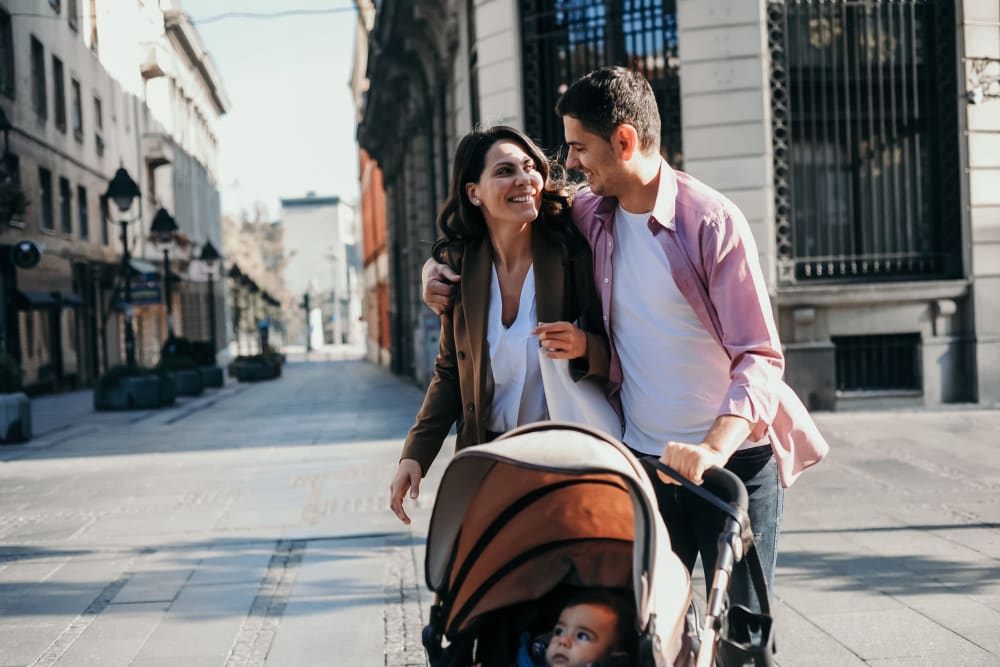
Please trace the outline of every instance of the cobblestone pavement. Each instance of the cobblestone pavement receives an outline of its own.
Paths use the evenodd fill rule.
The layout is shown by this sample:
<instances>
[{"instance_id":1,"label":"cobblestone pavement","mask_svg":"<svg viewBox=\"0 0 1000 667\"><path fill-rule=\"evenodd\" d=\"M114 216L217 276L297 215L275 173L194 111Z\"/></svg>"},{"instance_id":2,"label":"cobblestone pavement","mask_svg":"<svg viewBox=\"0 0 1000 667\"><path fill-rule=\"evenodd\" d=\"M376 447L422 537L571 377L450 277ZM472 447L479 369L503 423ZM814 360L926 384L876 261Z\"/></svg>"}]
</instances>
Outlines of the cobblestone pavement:
<instances>
[{"instance_id":1,"label":"cobblestone pavement","mask_svg":"<svg viewBox=\"0 0 1000 667\"><path fill-rule=\"evenodd\" d=\"M423 396L418 388L368 364L328 350L305 363L289 363L281 380L251 385L233 384L161 411L94 414L87 391L34 400L35 439L26 444L0 447L0 666L326 665L406 667L426 664L419 638L431 597L423 586L424 540L436 486L448 456L434 466L413 511L413 527L404 527L386 510L387 486L401 443ZM788 493L774 600L781 665L1000 665L1000 411L961 409L954 411L833 414L817 416L834 449L829 460L806 473Z\"/></svg>"}]
</instances>

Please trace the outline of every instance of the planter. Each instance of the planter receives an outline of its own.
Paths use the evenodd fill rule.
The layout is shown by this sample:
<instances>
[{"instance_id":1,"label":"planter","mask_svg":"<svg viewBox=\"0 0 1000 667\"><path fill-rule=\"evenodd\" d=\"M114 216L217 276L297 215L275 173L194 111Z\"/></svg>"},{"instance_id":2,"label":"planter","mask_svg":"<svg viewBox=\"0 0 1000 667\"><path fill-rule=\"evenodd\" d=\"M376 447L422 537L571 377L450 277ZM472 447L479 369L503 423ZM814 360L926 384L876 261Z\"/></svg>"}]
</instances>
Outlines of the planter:
<instances>
[{"instance_id":1,"label":"planter","mask_svg":"<svg viewBox=\"0 0 1000 667\"><path fill-rule=\"evenodd\" d=\"M209 388L219 388L223 387L225 383L224 374L222 368L217 366L202 366L198 369L201 374L204 387Z\"/></svg>"},{"instance_id":2,"label":"planter","mask_svg":"<svg viewBox=\"0 0 1000 667\"><path fill-rule=\"evenodd\" d=\"M166 374L169 379L173 382L176 395L181 396L196 396L201 394L204 388L201 372L195 368L190 370L181 370L171 371Z\"/></svg>"},{"instance_id":3,"label":"planter","mask_svg":"<svg viewBox=\"0 0 1000 667\"><path fill-rule=\"evenodd\" d=\"M145 374L119 378L116 382L104 385L99 383L94 392L94 409L99 410L151 409L172 403L174 399L172 383L162 381L159 376L151 374ZM170 386L165 388L165 384Z\"/></svg>"},{"instance_id":4,"label":"planter","mask_svg":"<svg viewBox=\"0 0 1000 667\"><path fill-rule=\"evenodd\" d=\"M240 360L231 363L229 369L230 375L236 378L240 382L251 382L268 380L280 377L281 373L281 365L261 360Z\"/></svg>"},{"instance_id":5,"label":"planter","mask_svg":"<svg viewBox=\"0 0 1000 667\"><path fill-rule=\"evenodd\" d=\"M30 401L24 393L10 393L8 394L0 394L0 443L18 443L27 441L31 438L32 430Z\"/></svg>"}]
</instances>

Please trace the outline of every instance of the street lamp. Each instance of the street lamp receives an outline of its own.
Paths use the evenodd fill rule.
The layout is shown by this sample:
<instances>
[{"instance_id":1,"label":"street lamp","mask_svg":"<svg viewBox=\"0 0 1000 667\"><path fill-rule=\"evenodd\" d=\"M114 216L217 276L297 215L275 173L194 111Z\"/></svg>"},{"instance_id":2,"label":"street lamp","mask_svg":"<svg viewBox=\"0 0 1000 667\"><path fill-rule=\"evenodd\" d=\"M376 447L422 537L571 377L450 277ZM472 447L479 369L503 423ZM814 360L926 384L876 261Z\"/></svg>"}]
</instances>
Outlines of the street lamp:
<instances>
[{"instance_id":1,"label":"street lamp","mask_svg":"<svg viewBox=\"0 0 1000 667\"><path fill-rule=\"evenodd\" d=\"M123 167L119 167L110 183L104 196L115 203L122 215L120 222L123 251L121 265L124 282L125 339L126 355L126 363L129 369L136 368L135 347L135 339L132 320L131 291L131 271L127 232L128 222L123 216L130 208L134 199L140 196L140 191L138 186Z\"/></svg>"},{"instance_id":2,"label":"street lamp","mask_svg":"<svg viewBox=\"0 0 1000 667\"><path fill-rule=\"evenodd\" d=\"M174 218L162 206L155 215L150 229L152 238L163 247L164 265L164 296L166 303L168 334L168 340L174 339L174 330L172 310L171 287L171 278L169 264L169 245L175 237L178 227Z\"/></svg>"},{"instance_id":3,"label":"street lamp","mask_svg":"<svg viewBox=\"0 0 1000 667\"><path fill-rule=\"evenodd\" d=\"M216 307L214 295L214 277L215 263L222 258L219 253L210 240L205 242L201 250L199 258L205 264L208 271L208 289L209 311L210 340L212 345L213 353L217 353L216 320Z\"/></svg>"}]
</instances>

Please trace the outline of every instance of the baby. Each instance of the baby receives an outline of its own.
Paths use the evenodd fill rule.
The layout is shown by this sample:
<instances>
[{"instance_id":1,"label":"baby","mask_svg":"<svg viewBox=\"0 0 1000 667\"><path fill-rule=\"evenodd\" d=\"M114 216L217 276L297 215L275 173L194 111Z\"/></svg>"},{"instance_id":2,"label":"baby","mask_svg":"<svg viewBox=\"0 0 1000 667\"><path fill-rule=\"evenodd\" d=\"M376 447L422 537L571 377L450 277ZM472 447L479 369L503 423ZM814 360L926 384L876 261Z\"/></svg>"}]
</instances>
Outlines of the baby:
<instances>
[{"instance_id":1,"label":"baby","mask_svg":"<svg viewBox=\"0 0 1000 667\"><path fill-rule=\"evenodd\" d=\"M596 589L576 594L564 607L554 628L545 653L545 666L550 667L583 667L616 656L627 655L627 647L631 644L630 636L634 635L632 614L628 605L622 598L609 591Z\"/></svg>"}]
</instances>

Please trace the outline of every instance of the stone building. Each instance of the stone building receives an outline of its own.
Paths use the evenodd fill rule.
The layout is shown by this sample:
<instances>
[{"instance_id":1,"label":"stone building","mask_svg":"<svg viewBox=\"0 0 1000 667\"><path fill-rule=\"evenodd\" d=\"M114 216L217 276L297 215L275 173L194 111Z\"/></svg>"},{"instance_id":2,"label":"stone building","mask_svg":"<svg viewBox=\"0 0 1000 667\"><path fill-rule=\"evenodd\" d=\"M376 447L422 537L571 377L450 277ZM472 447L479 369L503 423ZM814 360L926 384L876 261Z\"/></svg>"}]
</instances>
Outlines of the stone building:
<instances>
[{"instance_id":1,"label":"stone building","mask_svg":"<svg viewBox=\"0 0 1000 667\"><path fill-rule=\"evenodd\" d=\"M420 302L418 272L434 238L433 216L446 188L451 153L460 135L478 123L503 122L521 126L550 150L562 148L561 122L551 111L563 87L595 67L612 63L640 69L654 85L663 119L662 151L670 163L715 187L738 203L752 224L787 355L787 378L811 407L826 409L904 405L936 405L958 401L1000 402L1000 305L991 295L1000 285L1000 151L994 138L1000 124L1000 10L995 0L896 1L718 0L386 0L379 3L367 37L366 88L360 98L359 144L383 172L386 201L389 299L394 369L426 383L433 357L433 316Z\"/></svg>"},{"instance_id":2,"label":"stone building","mask_svg":"<svg viewBox=\"0 0 1000 667\"><path fill-rule=\"evenodd\" d=\"M127 222L128 244L135 260L129 270L137 287L134 314L137 358L146 366L156 362L167 330L162 293L162 252L148 238L151 221L161 206L171 213L179 226L179 242L171 251L171 271L178 280L173 303L177 333L204 332L205 323L185 318L185 301L206 297L202 287L185 281L188 258L208 239L221 246L219 203L215 177L215 121L229 107L213 64L186 15L173 2L138 3L120 0L89 2L0 2L0 106L12 125L5 167L30 202L25 212L3 223L1 246L28 240L45 247L40 265L33 270L13 269L4 282L6 350L19 360L30 391L86 386L106 368L124 362L123 320L120 304L123 217ZM140 187L141 195L124 216L103 197L117 167L124 167ZM8 261L5 249L0 247L0 265ZM222 309L221 295L214 307Z\"/></svg>"}]
</instances>

